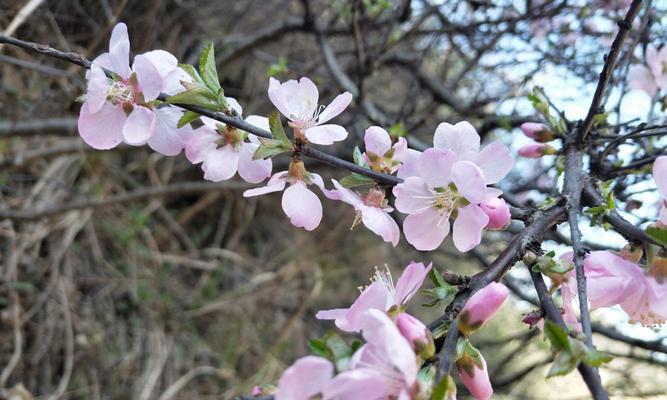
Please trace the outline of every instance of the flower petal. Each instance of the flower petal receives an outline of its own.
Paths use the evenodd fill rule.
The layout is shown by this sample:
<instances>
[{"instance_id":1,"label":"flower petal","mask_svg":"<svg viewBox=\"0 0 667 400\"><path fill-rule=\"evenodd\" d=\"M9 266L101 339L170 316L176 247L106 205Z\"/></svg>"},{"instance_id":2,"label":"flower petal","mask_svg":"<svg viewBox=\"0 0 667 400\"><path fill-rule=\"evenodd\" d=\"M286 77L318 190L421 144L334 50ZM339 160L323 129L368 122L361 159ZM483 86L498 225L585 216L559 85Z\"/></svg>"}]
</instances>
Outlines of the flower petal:
<instances>
[{"instance_id":1,"label":"flower petal","mask_svg":"<svg viewBox=\"0 0 667 400\"><path fill-rule=\"evenodd\" d=\"M269 177L272 171L272 159L262 159L254 160L253 156L259 145L254 143L246 143L248 142L242 144L239 161L238 172L242 179L250 183L258 183Z\"/></svg>"},{"instance_id":2,"label":"flower petal","mask_svg":"<svg viewBox=\"0 0 667 400\"><path fill-rule=\"evenodd\" d=\"M151 101L156 99L162 90L164 83L163 77L160 73L155 65L151 62L149 58L144 55L137 55L134 60L133 67L139 85L139 89L143 94L145 101Z\"/></svg>"},{"instance_id":3,"label":"flower petal","mask_svg":"<svg viewBox=\"0 0 667 400\"><path fill-rule=\"evenodd\" d=\"M405 269L397 281L395 288L395 300L396 304L404 304L419 290L432 267L432 263L425 267L423 263L411 262Z\"/></svg>"},{"instance_id":4,"label":"flower petal","mask_svg":"<svg viewBox=\"0 0 667 400\"><path fill-rule=\"evenodd\" d=\"M392 191L396 198L394 204L397 210L402 213L411 214L423 212L432 207L435 196L434 192L430 189L422 178L418 177L406 177L404 182L395 186Z\"/></svg>"},{"instance_id":5,"label":"flower petal","mask_svg":"<svg viewBox=\"0 0 667 400\"><path fill-rule=\"evenodd\" d=\"M284 371L279 381L275 397L276 400L308 400L319 393L323 392L331 380L334 373L334 368L331 362L324 358L315 356L307 356L297 360L294 364Z\"/></svg>"},{"instance_id":6,"label":"flower petal","mask_svg":"<svg viewBox=\"0 0 667 400\"><path fill-rule=\"evenodd\" d=\"M493 184L498 182L506 176L512 168L514 163L514 159L508 147L499 142L493 142L483 148L474 160L475 164L480 168L484 175L487 184Z\"/></svg>"},{"instance_id":7,"label":"flower petal","mask_svg":"<svg viewBox=\"0 0 667 400\"><path fill-rule=\"evenodd\" d=\"M135 105L132 111L129 115L123 127L123 136L125 142L131 145L144 145L155 132L156 117L152 110L142 106Z\"/></svg>"},{"instance_id":8,"label":"flower petal","mask_svg":"<svg viewBox=\"0 0 667 400\"><path fill-rule=\"evenodd\" d=\"M325 390L324 395L324 399L366 400L373 399L385 399L390 397L393 393L390 380L379 371L369 368L362 367L344 371L333 378Z\"/></svg>"},{"instance_id":9,"label":"flower petal","mask_svg":"<svg viewBox=\"0 0 667 400\"><path fill-rule=\"evenodd\" d=\"M348 92L344 92L336 97L320 114L318 120L317 124L322 124L326 122L335 117L344 111L349 105L353 98L352 94Z\"/></svg>"},{"instance_id":10,"label":"flower petal","mask_svg":"<svg viewBox=\"0 0 667 400\"><path fill-rule=\"evenodd\" d=\"M490 219L485 212L478 206L474 204L470 204L466 206L458 209L458 215L454 223L453 230L453 240L456 248L462 252L466 252L478 245L481 241L481 235L484 228Z\"/></svg>"},{"instance_id":11,"label":"flower petal","mask_svg":"<svg viewBox=\"0 0 667 400\"><path fill-rule=\"evenodd\" d=\"M364 141L365 150L373 153L377 155L382 156L390 149L392 144L390 136L388 132L384 129L378 126L372 126L365 130Z\"/></svg>"},{"instance_id":12,"label":"flower petal","mask_svg":"<svg viewBox=\"0 0 667 400\"><path fill-rule=\"evenodd\" d=\"M268 94L269 98L273 104L285 117L290 118L291 112L288 100L288 96L294 95L292 93L288 93L287 89L286 91L287 85L291 82L295 83L292 86L296 85L296 81L290 81L282 84L276 79L270 76L269 83Z\"/></svg>"},{"instance_id":13,"label":"flower petal","mask_svg":"<svg viewBox=\"0 0 667 400\"><path fill-rule=\"evenodd\" d=\"M348 136L348 132L342 126L333 124L326 124L324 125L320 125L309 128L305 131L305 135L308 140L314 144L327 145L333 144L335 142L343 140Z\"/></svg>"},{"instance_id":14,"label":"flower petal","mask_svg":"<svg viewBox=\"0 0 667 400\"><path fill-rule=\"evenodd\" d=\"M177 122L184 113L175 107L162 107L155 110L156 119L155 134L147 141L150 148L159 153L168 156L173 156L178 155L185 146L186 141L192 134L192 129L188 125L181 128L177 128Z\"/></svg>"},{"instance_id":15,"label":"flower petal","mask_svg":"<svg viewBox=\"0 0 667 400\"><path fill-rule=\"evenodd\" d=\"M451 171L452 179L456 186L458 191L470 202L476 204L483 202L486 197L486 179L479 167L473 163L468 161L462 161L454 164Z\"/></svg>"},{"instance_id":16,"label":"flower petal","mask_svg":"<svg viewBox=\"0 0 667 400\"><path fill-rule=\"evenodd\" d=\"M634 65L629 68L627 78L630 89L641 90L645 92L651 97L654 96L658 89L658 88L653 75L647 66L642 65Z\"/></svg>"},{"instance_id":17,"label":"flower petal","mask_svg":"<svg viewBox=\"0 0 667 400\"><path fill-rule=\"evenodd\" d=\"M100 110L95 113L86 112L86 107L84 102L78 121L78 127L79 133L83 140L93 148L102 150L114 148L123 141L123 126L127 118L125 113L121 106L116 106L106 101Z\"/></svg>"},{"instance_id":18,"label":"flower petal","mask_svg":"<svg viewBox=\"0 0 667 400\"><path fill-rule=\"evenodd\" d=\"M286 183L285 179L287 175L287 171L283 171L274 174L268 181L266 186L253 189L246 190L243 194L244 197L251 197L284 190Z\"/></svg>"},{"instance_id":19,"label":"flower petal","mask_svg":"<svg viewBox=\"0 0 667 400\"><path fill-rule=\"evenodd\" d=\"M215 149L217 146L215 142L220 139L220 135L217 132L205 125L194 130L192 135L189 136L185 142L185 154L187 158L191 163L196 164L203 161L207 152Z\"/></svg>"},{"instance_id":20,"label":"flower petal","mask_svg":"<svg viewBox=\"0 0 667 400\"><path fill-rule=\"evenodd\" d=\"M361 212L362 214L362 222L369 230L382 237L385 242L390 242L394 246L396 246L400 237L400 231L396 222L387 212L380 208L374 207L364 207Z\"/></svg>"},{"instance_id":21,"label":"flower petal","mask_svg":"<svg viewBox=\"0 0 667 400\"><path fill-rule=\"evenodd\" d=\"M437 128L434 137L434 145L436 148L451 149L457 156L461 160L471 160L476 156L479 151L480 145L480 138L474 127L468 121L462 121L454 125L442 122Z\"/></svg>"},{"instance_id":22,"label":"flower petal","mask_svg":"<svg viewBox=\"0 0 667 400\"><path fill-rule=\"evenodd\" d=\"M411 214L404 220L403 227L404 234L408 242L414 246L417 250L428 251L436 249L443 241L449 232L450 226L449 219L445 216L441 216L435 209L430 208L419 214Z\"/></svg>"},{"instance_id":23,"label":"flower petal","mask_svg":"<svg viewBox=\"0 0 667 400\"><path fill-rule=\"evenodd\" d=\"M451 174L453 165L455 165L457 158L453 151L447 149L429 148L420 155L418 162L418 168L419 174L430 187L434 188L441 187L445 187L451 182L452 176Z\"/></svg>"},{"instance_id":24,"label":"flower petal","mask_svg":"<svg viewBox=\"0 0 667 400\"><path fill-rule=\"evenodd\" d=\"M282 199L282 207L285 213L289 218L291 223L297 227L301 227L309 231L314 230L320 224L322 217L322 205L320 199L312 191L308 189L305 183L301 181L296 181L288 188L284 192Z\"/></svg>"},{"instance_id":25,"label":"flower petal","mask_svg":"<svg viewBox=\"0 0 667 400\"><path fill-rule=\"evenodd\" d=\"M655 161L652 168L652 172L654 180L659 191L663 198L667 198L667 156L659 156Z\"/></svg>"},{"instance_id":26,"label":"flower petal","mask_svg":"<svg viewBox=\"0 0 667 400\"><path fill-rule=\"evenodd\" d=\"M130 45L127 27L124 23L117 23L112 31L109 46L109 58L108 58L112 71L119 75L121 78L125 79L129 78L132 72L129 65L129 57Z\"/></svg>"},{"instance_id":27,"label":"flower petal","mask_svg":"<svg viewBox=\"0 0 667 400\"><path fill-rule=\"evenodd\" d=\"M226 146L210 151L207 153L202 165L202 169L205 171L204 179L215 182L218 182L229 179L237 172L239 160L239 152L231 145L226 145Z\"/></svg>"},{"instance_id":28,"label":"flower petal","mask_svg":"<svg viewBox=\"0 0 667 400\"><path fill-rule=\"evenodd\" d=\"M102 107L106 101L107 93L110 85L110 81L102 69L98 64L93 63L88 74L86 76L87 80L86 101L85 101L87 112L94 113L98 112Z\"/></svg>"}]
</instances>

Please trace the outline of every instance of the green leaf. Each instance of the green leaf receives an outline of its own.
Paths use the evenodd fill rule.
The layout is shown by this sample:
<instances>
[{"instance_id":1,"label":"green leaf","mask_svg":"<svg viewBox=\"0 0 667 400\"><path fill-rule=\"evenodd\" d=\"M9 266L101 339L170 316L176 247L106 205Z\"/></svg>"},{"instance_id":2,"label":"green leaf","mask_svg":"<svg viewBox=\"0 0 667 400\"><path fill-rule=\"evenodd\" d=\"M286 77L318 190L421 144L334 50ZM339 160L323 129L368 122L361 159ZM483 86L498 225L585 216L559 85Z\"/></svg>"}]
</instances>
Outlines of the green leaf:
<instances>
[{"instance_id":1,"label":"green leaf","mask_svg":"<svg viewBox=\"0 0 667 400\"><path fill-rule=\"evenodd\" d=\"M193 81L202 85L203 86L205 86L205 83L195 68L195 67L189 64L179 64L179 67L182 69L192 77Z\"/></svg>"},{"instance_id":2,"label":"green leaf","mask_svg":"<svg viewBox=\"0 0 667 400\"><path fill-rule=\"evenodd\" d=\"M286 146L283 142L274 139L270 139L260 138L260 145L255 152L253 156L254 160L270 158L276 155L287 152L291 151L291 146Z\"/></svg>"},{"instance_id":3,"label":"green leaf","mask_svg":"<svg viewBox=\"0 0 667 400\"><path fill-rule=\"evenodd\" d=\"M274 137L279 141L287 146L292 146L292 144L288 137L287 137L280 119L280 115L276 110L269 115L269 124L270 130Z\"/></svg>"},{"instance_id":4,"label":"green leaf","mask_svg":"<svg viewBox=\"0 0 667 400\"><path fill-rule=\"evenodd\" d=\"M281 56L282 57L279 57L276 63L271 64L268 68L266 73L268 77L274 77L278 75L288 73L287 60L286 58Z\"/></svg>"},{"instance_id":5,"label":"green leaf","mask_svg":"<svg viewBox=\"0 0 667 400\"><path fill-rule=\"evenodd\" d=\"M325 341L321 339L312 339L307 342L309 348L313 354L324 358L331 359L333 356L330 350L329 350Z\"/></svg>"},{"instance_id":6,"label":"green leaf","mask_svg":"<svg viewBox=\"0 0 667 400\"><path fill-rule=\"evenodd\" d=\"M353 151L353 159L354 163L358 165L363 167L367 167L367 164L358 146L355 146L354 150Z\"/></svg>"},{"instance_id":7,"label":"green leaf","mask_svg":"<svg viewBox=\"0 0 667 400\"><path fill-rule=\"evenodd\" d=\"M442 378L434 387L431 395L430 400L452 400L457 398L457 390L456 385L453 379L450 375L447 375Z\"/></svg>"},{"instance_id":8,"label":"green leaf","mask_svg":"<svg viewBox=\"0 0 667 400\"><path fill-rule=\"evenodd\" d=\"M349 188L364 185L368 185L374 183L373 179L357 173L352 173L340 180L340 182L343 187Z\"/></svg>"},{"instance_id":9,"label":"green leaf","mask_svg":"<svg viewBox=\"0 0 667 400\"><path fill-rule=\"evenodd\" d=\"M587 347L585 355L583 359L583 362L591 366L597 367L609 362L613 359L613 356L603 352L596 350L595 348Z\"/></svg>"},{"instance_id":10,"label":"green leaf","mask_svg":"<svg viewBox=\"0 0 667 400\"><path fill-rule=\"evenodd\" d=\"M424 289L420 292L427 297L431 297L431 301L422 305L426 307L431 307L438 306L447 307L453 300L458 290L456 287L449 285L444 287L437 287L429 289Z\"/></svg>"},{"instance_id":11,"label":"green leaf","mask_svg":"<svg viewBox=\"0 0 667 400\"><path fill-rule=\"evenodd\" d=\"M667 229L655 226L649 226L646 230L647 235L650 237L663 247L667 247Z\"/></svg>"},{"instance_id":12,"label":"green leaf","mask_svg":"<svg viewBox=\"0 0 667 400\"><path fill-rule=\"evenodd\" d=\"M199 114L192 111L186 111L179 120L177 124L177 128L180 128L199 118Z\"/></svg>"},{"instance_id":13,"label":"green leaf","mask_svg":"<svg viewBox=\"0 0 667 400\"><path fill-rule=\"evenodd\" d=\"M217 94L221 89L218 77L213 43L209 43L203 50L200 58L199 67L199 73L203 81L211 91Z\"/></svg>"},{"instance_id":14,"label":"green leaf","mask_svg":"<svg viewBox=\"0 0 667 400\"><path fill-rule=\"evenodd\" d=\"M401 122L397 122L390 126L388 130L391 137L395 139L400 137L404 137L407 136L407 131L403 123Z\"/></svg>"},{"instance_id":15,"label":"green leaf","mask_svg":"<svg viewBox=\"0 0 667 400\"><path fill-rule=\"evenodd\" d=\"M580 360L576 357L569 351L562 351L557 354L548 372L546 377L549 378L557 376L563 376L568 374L574 370L579 363Z\"/></svg>"},{"instance_id":16,"label":"green leaf","mask_svg":"<svg viewBox=\"0 0 667 400\"><path fill-rule=\"evenodd\" d=\"M565 330L551 320L546 320L544 330L545 335L551 343L554 349L559 350L563 350L570 349L570 343L569 338Z\"/></svg>"},{"instance_id":17,"label":"green leaf","mask_svg":"<svg viewBox=\"0 0 667 400\"><path fill-rule=\"evenodd\" d=\"M200 89L192 89L177 94L166 99L166 103L171 104L186 104L198 106L208 109L217 110L218 106L216 102L212 100Z\"/></svg>"},{"instance_id":18,"label":"green leaf","mask_svg":"<svg viewBox=\"0 0 667 400\"><path fill-rule=\"evenodd\" d=\"M435 286L440 287L450 286L443 278L441 273L437 270L435 266L433 266L429 272L428 276Z\"/></svg>"}]
</instances>

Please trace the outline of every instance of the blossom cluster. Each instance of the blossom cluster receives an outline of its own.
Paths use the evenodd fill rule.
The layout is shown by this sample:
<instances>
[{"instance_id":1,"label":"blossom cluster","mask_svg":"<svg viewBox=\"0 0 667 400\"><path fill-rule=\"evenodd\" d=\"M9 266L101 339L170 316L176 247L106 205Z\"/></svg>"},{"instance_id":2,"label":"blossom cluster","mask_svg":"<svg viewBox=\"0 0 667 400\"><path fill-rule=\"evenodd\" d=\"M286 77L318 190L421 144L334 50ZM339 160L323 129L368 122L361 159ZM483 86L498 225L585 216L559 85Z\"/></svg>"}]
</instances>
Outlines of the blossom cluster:
<instances>
[{"instance_id":1,"label":"blossom cluster","mask_svg":"<svg viewBox=\"0 0 667 400\"><path fill-rule=\"evenodd\" d=\"M333 321L341 331L352 333L360 332L365 342L343 363L320 356L307 356L299 359L281 375L277 387L255 387L254 395L274 394L277 400L306 400L314 398L331 399L408 399L429 398L434 384L433 367L435 348L433 338L427 327L419 320L406 312L407 303L421 287L432 266L413 262L408 265L395 284L389 271L377 271L370 285L363 290L357 299L349 308L319 311L315 317ZM501 306L508 294L507 288L498 283L492 283L473 295L460 314L458 322L462 333L467 335L483 326ZM456 362L462 382L475 399L484 400L490 398L493 393L484 357L463 338L461 344L467 348L457 358Z\"/></svg>"},{"instance_id":2,"label":"blossom cluster","mask_svg":"<svg viewBox=\"0 0 667 400\"><path fill-rule=\"evenodd\" d=\"M314 83L306 77L281 83L272 77L269 82L268 97L293 130L292 159L286 171L273 172L271 157L262 155L264 143L257 136L204 116L199 116L200 125L181 123L184 113L158 99L160 94L179 95L197 86L192 74L179 67L175 57L161 49L137 55L131 69L128 64L130 47L126 26L121 23L113 29L108 52L95 59L87 75L88 88L79 119L79 131L85 142L97 149L109 149L123 142L134 146L146 144L159 153L172 156L184 151L189 162L201 165L205 179L216 182L229 179L237 174L248 183L258 183L269 178L266 186L245 191L247 197L282 191L282 208L292 224L310 231L318 227L323 217L322 201L308 186L314 185L329 199L345 202L355 208L356 215L353 226L360 222L395 247L400 240L400 228L391 214L395 209L406 216L402 227L406 240L419 250L433 250L441 244L451 230L455 246L463 253L480 244L483 229L503 229L510 223L510 211L497 188L487 187L503 179L513 166L513 158L507 146L497 141L480 149L480 137L472 125L466 122L440 124L435 131L432 147L422 152L409 148L405 137L394 140L386 130L377 126L368 127L364 137L365 150L357 160L359 165L370 170L395 175L404 181L393 188L394 206L389 205L386 188L370 180L360 182L366 189L359 191L342 181L332 180L333 188L327 189L321 175L307 171L299 156L299 148L305 144L329 145L345 139L348 135L346 128L328 122L343 112L353 100L348 91L338 95L325 107L318 106L319 92ZM235 99L222 97L228 114L243 115L242 107ZM245 121L266 131L270 129L269 119L251 114Z\"/></svg>"}]
</instances>

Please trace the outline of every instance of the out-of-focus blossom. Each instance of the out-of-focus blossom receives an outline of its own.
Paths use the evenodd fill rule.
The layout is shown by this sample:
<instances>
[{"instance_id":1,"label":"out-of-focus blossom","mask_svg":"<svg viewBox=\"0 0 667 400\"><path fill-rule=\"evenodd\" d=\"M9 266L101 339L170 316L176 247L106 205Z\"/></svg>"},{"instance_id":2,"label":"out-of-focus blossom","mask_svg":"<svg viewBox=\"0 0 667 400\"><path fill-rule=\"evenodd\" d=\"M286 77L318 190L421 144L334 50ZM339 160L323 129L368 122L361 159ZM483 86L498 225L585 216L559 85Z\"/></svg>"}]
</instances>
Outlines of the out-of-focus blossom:
<instances>
[{"instance_id":1,"label":"out-of-focus blossom","mask_svg":"<svg viewBox=\"0 0 667 400\"><path fill-rule=\"evenodd\" d=\"M418 360L410 344L399 331L396 325L387 314L377 309L370 309L361 316L360 323L362 334L366 342L352 357L348 369L335 377L326 388L324 394L324 399L364 400L371 399L395 399L406 400L411 399L413 394L419 391L417 378L418 368Z\"/></svg>"},{"instance_id":2,"label":"out-of-focus blossom","mask_svg":"<svg viewBox=\"0 0 667 400\"><path fill-rule=\"evenodd\" d=\"M547 144L541 143L533 143L522 146L517 152L523 157L530 158L539 158L545 155L551 155L556 154L557 150L551 146Z\"/></svg>"},{"instance_id":3,"label":"out-of-focus blossom","mask_svg":"<svg viewBox=\"0 0 667 400\"><path fill-rule=\"evenodd\" d=\"M631 322L637 322L649 326L664 324L667 319L667 284L658 282L654 277L646 275L643 269L636 264L622 258L609 251L596 251L588 254L584 259L584 268L587 286L587 293L591 309L619 305L629 316ZM568 323L579 329L579 325L574 314L574 307L578 304L577 297L576 275L573 271L568 274L568 279L562 286L563 305L565 309ZM573 253L567 253L564 257L571 260Z\"/></svg>"},{"instance_id":4,"label":"out-of-focus blossom","mask_svg":"<svg viewBox=\"0 0 667 400\"><path fill-rule=\"evenodd\" d=\"M403 336L408 340L415 352L425 359L431 358L435 353L435 346L434 341L429 329L419 320L407 313L400 313L396 319L396 325Z\"/></svg>"},{"instance_id":5,"label":"out-of-focus blossom","mask_svg":"<svg viewBox=\"0 0 667 400\"><path fill-rule=\"evenodd\" d=\"M271 175L272 165L271 159L253 159L254 154L260 144L259 139L254 135L245 133L228 125L224 125L208 117L201 116L202 126L193 131L185 145L185 153L188 160L194 164L202 162L202 168L204 172L204 178L211 181L217 182L229 179L238 172L242 179L251 183L259 183ZM269 129L268 119L260 116L249 116L245 121L266 130ZM242 107L232 98L226 98L231 107L238 115L242 115Z\"/></svg>"},{"instance_id":6,"label":"out-of-focus blossom","mask_svg":"<svg viewBox=\"0 0 667 400\"><path fill-rule=\"evenodd\" d=\"M629 84L632 89L642 90L652 97L661 89L667 88L667 46L663 46L659 51L654 47L649 45L646 50L646 65L634 65L630 67L628 74L628 80Z\"/></svg>"},{"instance_id":7,"label":"out-of-focus blossom","mask_svg":"<svg viewBox=\"0 0 667 400\"><path fill-rule=\"evenodd\" d=\"M397 142L392 145L391 137L386 130L378 126L371 126L365 132L364 139L365 151L363 154L364 159L373 170L386 173L393 173L401 167L404 161L407 161L413 158L415 153L420 153L413 149L408 149L406 139L402 137L398 138Z\"/></svg>"},{"instance_id":8,"label":"out-of-focus blossom","mask_svg":"<svg viewBox=\"0 0 667 400\"><path fill-rule=\"evenodd\" d=\"M110 149L123 142L132 145L142 145L148 143L153 149L166 155L177 155L184 146L183 140L189 128L178 129L175 123L171 124L174 117L182 112L166 107L155 110L154 102L162 91L169 89L173 90L182 73L174 56L163 50L157 50L137 55L131 69L129 61L130 46L126 24L120 23L114 27L111 35L108 52L99 56L92 62L91 67L86 76L88 83L85 101L82 105L78 122L78 130L83 140L92 147L98 149ZM108 78L103 68L113 73L113 78Z\"/></svg>"},{"instance_id":9,"label":"out-of-focus blossom","mask_svg":"<svg viewBox=\"0 0 667 400\"><path fill-rule=\"evenodd\" d=\"M294 364L284 371L279 381L275 397L276 400L309 400L323 392L332 379L334 371L334 367L331 362L324 358L313 356L307 356L297 360Z\"/></svg>"},{"instance_id":10,"label":"out-of-focus blossom","mask_svg":"<svg viewBox=\"0 0 667 400\"><path fill-rule=\"evenodd\" d=\"M542 123L526 122L521 125L520 128L524 134L526 136L535 140L539 142L548 142L554 139L553 132Z\"/></svg>"},{"instance_id":11,"label":"out-of-focus blossom","mask_svg":"<svg viewBox=\"0 0 667 400\"><path fill-rule=\"evenodd\" d=\"M349 308L341 309L321 310L316 314L316 318L326 320L335 320L336 327L347 332L355 332L361 330L361 317L366 310L375 309L383 311L388 311L394 307L403 308L409 299L418 291L431 268L431 264L425 266L421 263L412 262L405 269L394 286L391 274L388 269L384 271L377 270L370 285L365 288Z\"/></svg>"},{"instance_id":12,"label":"out-of-focus blossom","mask_svg":"<svg viewBox=\"0 0 667 400\"><path fill-rule=\"evenodd\" d=\"M477 400L486 400L492 397L493 389L489 378L486 361L480 353L478 353L478 359L474 360L468 357L463 357L457 361L457 366L461 380L472 396Z\"/></svg>"},{"instance_id":13,"label":"out-of-focus blossom","mask_svg":"<svg viewBox=\"0 0 667 400\"><path fill-rule=\"evenodd\" d=\"M297 138L304 137L309 141L316 144L327 145L343 140L347 137L348 133L342 126L325 123L338 115L347 108L352 99L352 93L346 92L339 95L325 108L321 109L318 104L319 94L317 87L310 79L303 77L298 81L292 79L282 84L274 78L270 78L268 93L270 100L279 111L290 120L289 125L293 127Z\"/></svg>"},{"instance_id":14,"label":"out-of-focus blossom","mask_svg":"<svg viewBox=\"0 0 667 400\"><path fill-rule=\"evenodd\" d=\"M292 161L289 166L289 170L276 173L270 178L265 187L258 188L247 190L243 193L243 197L251 197L284 190L281 203L283 210L290 220L293 225L311 231L318 227L321 221L323 213L322 204L317 195L308 188L308 185L313 184L324 190L324 184L320 175L306 171L302 161ZM290 183L289 187L285 189L286 183Z\"/></svg>"},{"instance_id":15,"label":"out-of-focus blossom","mask_svg":"<svg viewBox=\"0 0 667 400\"><path fill-rule=\"evenodd\" d=\"M467 335L480 328L492 317L505 301L509 293L507 287L500 283L496 282L492 282L475 293L468 300L465 305L458 318L458 325L459 329L462 333Z\"/></svg>"},{"instance_id":16,"label":"out-of-focus blossom","mask_svg":"<svg viewBox=\"0 0 667 400\"><path fill-rule=\"evenodd\" d=\"M384 191L376 188L371 188L367 194L363 197L351 190L344 187L336 180L332 180L335 190L325 192L326 196L332 199L343 201L353 206L357 213L353 227L360 219L369 230L382 237L385 242L389 242L396 246L400 237L400 231L396 221L388 214L394 210L387 205Z\"/></svg>"},{"instance_id":17,"label":"out-of-focus blossom","mask_svg":"<svg viewBox=\"0 0 667 400\"><path fill-rule=\"evenodd\" d=\"M438 247L450 232L450 217L455 216L453 231L454 245L461 251L468 251L480 243L482 231L489 221L489 216L478 206L487 199L487 184L496 183L508 173L513 164L513 159L507 147L501 143L493 142L480 151L480 137L472 126L466 122L461 122L454 125L443 123L439 125L434 136L435 148L429 149L420 154L416 164L417 176L408 176L403 183L394 186L393 192L396 197L395 206L399 211L408 215L403 225L405 237L417 250L432 250Z\"/></svg>"},{"instance_id":18,"label":"out-of-focus blossom","mask_svg":"<svg viewBox=\"0 0 667 400\"><path fill-rule=\"evenodd\" d=\"M667 209L665 205L667 201L667 156L659 156L655 161L653 165L652 170L653 177L659 192L662 197L660 212L659 216L659 220L662 224L667 225Z\"/></svg>"}]
</instances>

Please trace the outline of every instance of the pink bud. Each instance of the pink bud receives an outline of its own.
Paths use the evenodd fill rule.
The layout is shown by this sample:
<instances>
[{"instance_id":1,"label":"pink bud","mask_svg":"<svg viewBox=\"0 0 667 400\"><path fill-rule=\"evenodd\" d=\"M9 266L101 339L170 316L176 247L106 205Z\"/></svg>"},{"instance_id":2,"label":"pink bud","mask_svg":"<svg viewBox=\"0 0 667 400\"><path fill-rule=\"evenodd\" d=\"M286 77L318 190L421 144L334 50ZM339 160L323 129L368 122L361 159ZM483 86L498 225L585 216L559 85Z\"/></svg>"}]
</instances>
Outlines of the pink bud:
<instances>
[{"instance_id":1,"label":"pink bud","mask_svg":"<svg viewBox=\"0 0 667 400\"><path fill-rule=\"evenodd\" d=\"M251 394L253 396L259 396L263 394L263 390L258 386L257 385L253 387Z\"/></svg>"},{"instance_id":2,"label":"pink bud","mask_svg":"<svg viewBox=\"0 0 667 400\"><path fill-rule=\"evenodd\" d=\"M406 338L413 348L422 358L427 359L431 358L435 353L435 345L429 329L420 321L407 313L402 313L397 316L396 323L398 328L402 336Z\"/></svg>"},{"instance_id":3,"label":"pink bud","mask_svg":"<svg viewBox=\"0 0 667 400\"><path fill-rule=\"evenodd\" d=\"M481 367L474 362L469 358L460 359L457 363L461 380L472 396L477 400L486 400L492 397L493 389L489 377L486 362L480 353L478 361L481 363Z\"/></svg>"},{"instance_id":4,"label":"pink bud","mask_svg":"<svg viewBox=\"0 0 667 400\"><path fill-rule=\"evenodd\" d=\"M547 142L553 140L554 136L552 132L544 125L540 123L526 122L521 125L520 127L523 132L526 136L535 140L539 142Z\"/></svg>"},{"instance_id":5,"label":"pink bud","mask_svg":"<svg viewBox=\"0 0 667 400\"><path fill-rule=\"evenodd\" d=\"M511 216L509 207L503 199L499 198L493 198L488 201L479 205L489 218L489 221L485 228L492 230L501 230L508 226L511 220Z\"/></svg>"},{"instance_id":6,"label":"pink bud","mask_svg":"<svg viewBox=\"0 0 667 400\"><path fill-rule=\"evenodd\" d=\"M460 314L458 320L458 327L463 334L467 335L483 326L493 315L500 307L508 296L508 290L502 283L492 282L474 294L470 297Z\"/></svg>"},{"instance_id":7,"label":"pink bud","mask_svg":"<svg viewBox=\"0 0 667 400\"><path fill-rule=\"evenodd\" d=\"M547 144L539 143L533 143L526 145L522 146L517 152L522 156L528 158L539 158L544 155L552 155L556 153L556 149L551 146Z\"/></svg>"}]
</instances>

